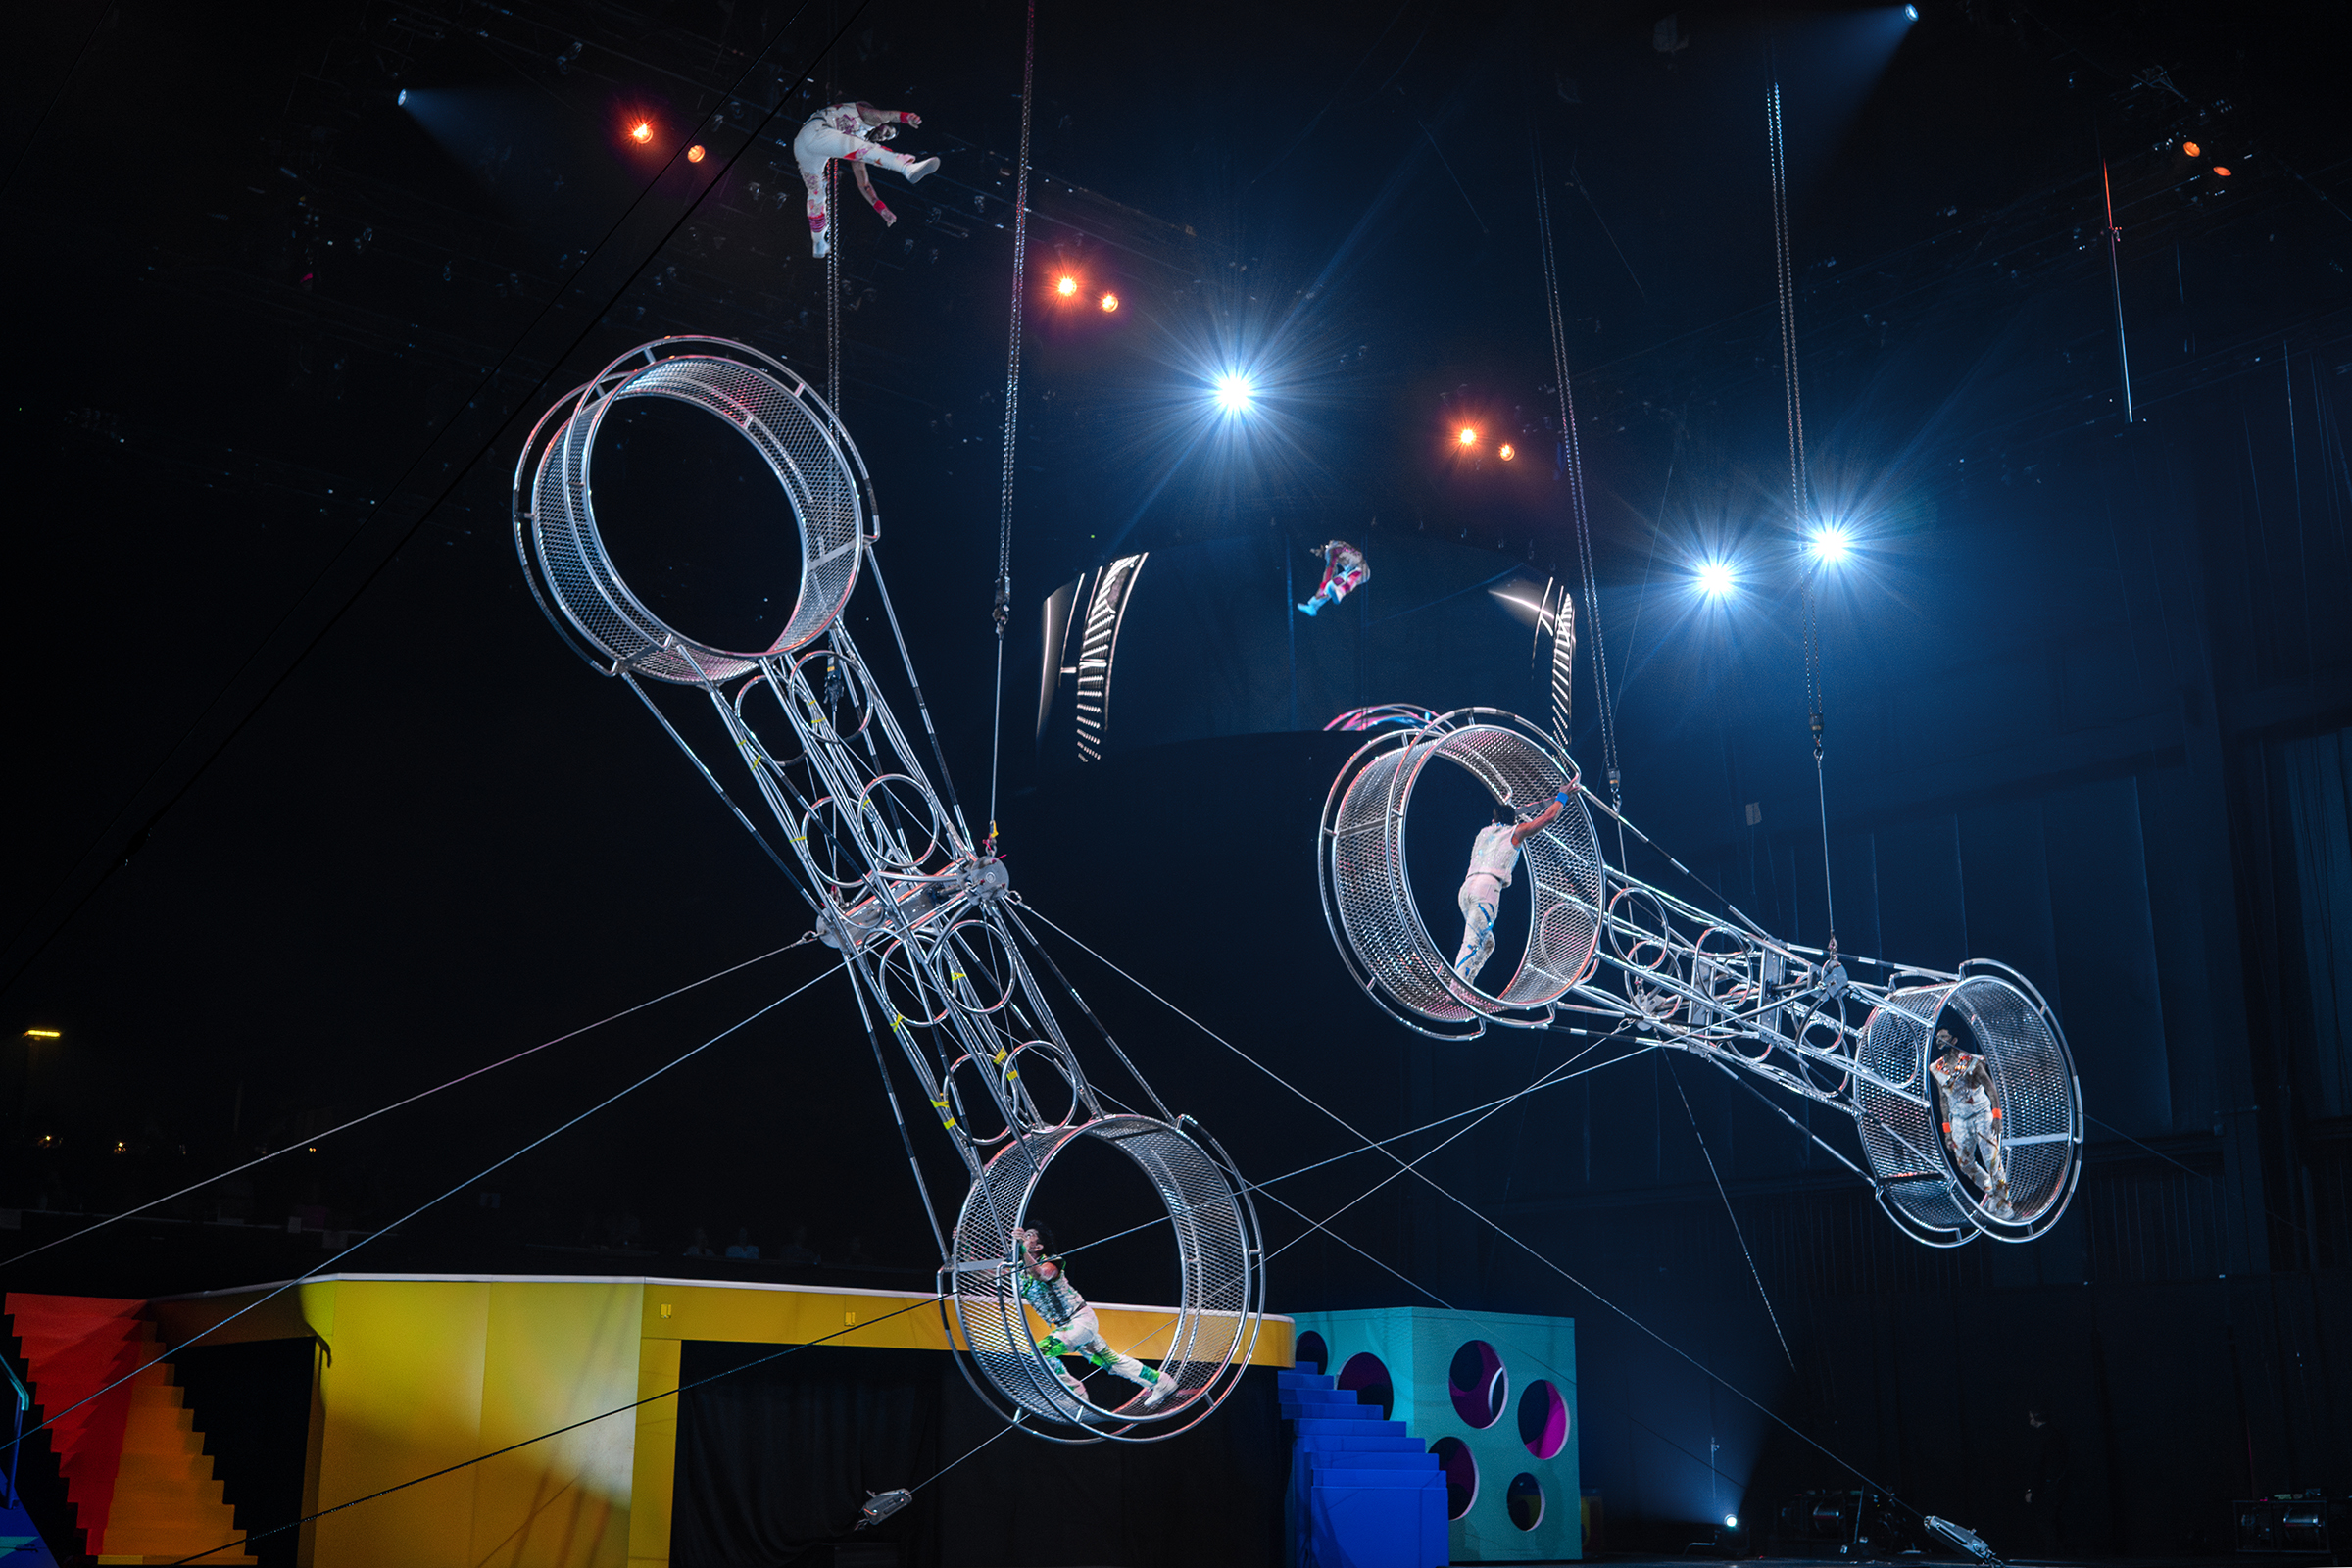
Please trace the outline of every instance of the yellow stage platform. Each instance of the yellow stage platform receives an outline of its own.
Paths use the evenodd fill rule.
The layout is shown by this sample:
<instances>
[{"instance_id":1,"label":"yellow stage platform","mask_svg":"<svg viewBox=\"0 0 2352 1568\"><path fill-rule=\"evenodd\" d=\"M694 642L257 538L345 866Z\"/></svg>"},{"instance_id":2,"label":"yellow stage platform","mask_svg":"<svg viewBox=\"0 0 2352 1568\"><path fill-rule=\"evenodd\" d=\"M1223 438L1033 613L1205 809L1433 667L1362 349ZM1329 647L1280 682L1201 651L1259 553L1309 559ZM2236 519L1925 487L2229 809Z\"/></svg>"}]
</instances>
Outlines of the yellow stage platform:
<instances>
[{"instance_id":1,"label":"yellow stage platform","mask_svg":"<svg viewBox=\"0 0 2352 1568\"><path fill-rule=\"evenodd\" d=\"M167 1346L307 1338L316 1348L303 1512L332 1507L578 1421L586 1425L304 1526L299 1560L308 1568L645 1568L668 1563L677 1415L675 1392L684 1340L949 1350L941 1313L926 1293L616 1277L341 1274L305 1282L231 1323L223 1320L270 1293L271 1285L153 1300L147 1310ZM1106 1338L1148 1361L1163 1354L1174 1309L1094 1303ZM1268 1314L1250 1364L1292 1366L1293 1322ZM648 1397L654 1402L604 1420L589 1419Z\"/></svg>"}]
</instances>

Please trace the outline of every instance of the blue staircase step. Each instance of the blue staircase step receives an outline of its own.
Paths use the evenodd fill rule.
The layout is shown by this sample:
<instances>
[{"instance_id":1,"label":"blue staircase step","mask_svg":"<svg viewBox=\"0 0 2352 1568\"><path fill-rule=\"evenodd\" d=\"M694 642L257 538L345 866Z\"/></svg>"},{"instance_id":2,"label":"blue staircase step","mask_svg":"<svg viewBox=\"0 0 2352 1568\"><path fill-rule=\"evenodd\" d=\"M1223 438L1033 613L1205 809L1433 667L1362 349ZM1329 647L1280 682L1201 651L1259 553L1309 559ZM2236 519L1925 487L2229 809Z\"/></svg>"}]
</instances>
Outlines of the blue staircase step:
<instances>
[{"instance_id":1,"label":"blue staircase step","mask_svg":"<svg viewBox=\"0 0 2352 1568\"><path fill-rule=\"evenodd\" d=\"M1388 1452L1424 1453L1428 1451L1422 1441L1409 1435L1360 1434L1349 1433L1341 1435L1302 1435L1296 1442L1296 1448L1302 1453L1329 1452Z\"/></svg>"},{"instance_id":2,"label":"blue staircase step","mask_svg":"<svg viewBox=\"0 0 2352 1568\"><path fill-rule=\"evenodd\" d=\"M1364 1415L1353 1419L1334 1417L1299 1417L1297 1422L1298 1436L1302 1437L1388 1436L1404 1436L1407 1432L1406 1422L1395 1420L1381 1420L1375 1407L1364 1406Z\"/></svg>"},{"instance_id":3,"label":"blue staircase step","mask_svg":"<svg viewBox=\"0 0 2352 1568\"><path fill-rule=\"evenodd\" d=\"M1418 1491L1433 1488L1443 1490L1445 1483L1443 1475L1434 1471L1407 1471L1377 1469L1354 1470L1317 1470L1309 1483L1313 1493L1325 1494L1346 1490Z\"/></svg>"},{"instance_id":4,"label":"blue staircase step","mask_svg":"<svg viewBox=\"0 0 2352 1568\"><path fill-rule=\"evenodd\" d=\"M1351 1406L1360 1402L1355 1391L1325 1388L1283 1386L1278 1389L1278 1398L1287 1402L1339 1404Z\"/></svg>"},{"instance_id":5,"label":"blue staircase step","mask_svg":"<svg viewBox=\"0 0 2352 1568\"><path fill-rule=\"evenodd\" d=\"M1336 1381L1331 1377L1316 1373L1293 1370L1277 1370L1277 1387L1284 1390L1307 1388L1332 1389Z\"/></svg>"},{"instance_id":6,"label":"blue staircase step","mask_svg":"<svg viewBox=\"0 0 2352 1568\"><path fill-rule=\"evenodd\" d=\"M1309 1450L1306 1455L1309 1469L1319 1477L1329 1469L1379 1469L1436 1471L1439 1467L1438 1456L1425 1450L1411 1452L1350 1449L1347 1450Z\"/></svg>"},{"instance_id":7,"label":"blue staircase step","mask_svg":"<svg viewBox=\"0 0 2352 1568\"><path fill-rule=\"evenodd\" d=\"M1285 1417L1321 1420L1375 1421L1382 1419L1378 1406L1353 1403L1298 1404L1283 1400Z\"/></svg>"}]
</instances>

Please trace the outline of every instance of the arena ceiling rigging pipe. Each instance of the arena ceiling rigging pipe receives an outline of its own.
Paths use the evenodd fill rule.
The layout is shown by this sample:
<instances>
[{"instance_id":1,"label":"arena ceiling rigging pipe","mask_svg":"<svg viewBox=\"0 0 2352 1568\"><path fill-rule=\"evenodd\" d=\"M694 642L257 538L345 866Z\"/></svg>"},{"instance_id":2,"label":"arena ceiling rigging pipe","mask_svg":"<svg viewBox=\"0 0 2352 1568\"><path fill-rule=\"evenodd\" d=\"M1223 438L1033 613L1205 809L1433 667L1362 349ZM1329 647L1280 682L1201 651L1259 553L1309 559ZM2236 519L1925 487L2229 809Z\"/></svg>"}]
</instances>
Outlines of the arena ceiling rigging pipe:
<instances>
[{"instance_id":1,"label":"arena ceiling rigging pipe","mask_svg":"<svg viewBox=\"0 0 2352 1568\"><path fill-rule=\"evenodd\" d=\"M1590 811L1597 807L1644 843L1651 842L1584 786L1574 760L1537 724L1494 709L1463 709L1415 727L1384 729L1345 763L1325 802L1317 850L1326 918L1343 958L1368 997L1412 1030L1446 1041L1478 1038L1488 1027L1545 1028L1605 1020L1852 1117L1860 1132L1868 1181L1890 1219L1921 1243L1951 1248L1977 1238L2029 1242L2057 1224L2079 1179L2084 1121L2078 1079L2056 1016L2026 978L1993 960L1972 959L1953 973L1909 967L1779 940L1730 905L1718 915L1606 862ZM1528 936L1506 979L1490 991L1459 974L1418 907L1408 858L1408 819L1415 789L1433 763L1466 770L1505 812L1523 812L1565 793L1567 808L1524 840ZM1437 853L1450 872L1465 846L1448 840Z\"/></svg>"},{"instance_id":2,"label":"arena ceiling rigging pipe","mask_svg":"<svg viewBox=\"0 0 2352 1568\"><path fill-rule=\"evenodd\" d=\"M1030 964L1004 863L971 831L956 800L910 661L904 671L941 769L936 784L840 618L862 570L872 577L905 661L905 644L874 557L880 518L862 458L826 402L784 363L731 340L680 336L642 345L559 401L536 427L515 467L512 505L516 550L536 600L561 637L602 673L627 681L764 847L768 845L687 738L654 706L641 678L701 690L788 845L777 857L813 911L818 937L838 950L862 1010L887 1026L972 1180L940 1265L941 1308L966 1376L1006 1420L1055 1442L1156 1441L1204 1420L1236 1386L1263 1318L1263 1246L1249 1189L1222 1149L1188 1117L1170 1115L1107 1034L1103 1039L1162 1116L1106 1108ZM757 451L789 501L802 547L799 588L782 631L762 650L718 649L668 627L620 577L599 532L588 471L597 436L615 406L642 396L679 400L721 418ZM1021 1232L1058 1157L1088 1139L1130 1159L1157 1193L1183 1285L1158 1366L1171 1394L1100 1404L1042 1348L1023 1308Z\"/></svg>"}]
</instances>

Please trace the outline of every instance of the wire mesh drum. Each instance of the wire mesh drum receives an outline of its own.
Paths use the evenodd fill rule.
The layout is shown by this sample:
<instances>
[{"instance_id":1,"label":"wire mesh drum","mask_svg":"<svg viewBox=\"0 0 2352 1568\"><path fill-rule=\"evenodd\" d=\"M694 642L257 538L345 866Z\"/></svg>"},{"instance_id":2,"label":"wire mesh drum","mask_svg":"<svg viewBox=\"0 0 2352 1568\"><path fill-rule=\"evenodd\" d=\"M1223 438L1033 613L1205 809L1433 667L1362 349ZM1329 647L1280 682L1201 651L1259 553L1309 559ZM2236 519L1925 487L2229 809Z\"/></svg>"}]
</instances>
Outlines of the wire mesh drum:
<instances>
[{"instance_id":1,"label":"wire mesh drum","mask_svg":"<svg viewBox=\"0 0 2352 1568\"><path fill-rule=\"evenodd\" d=\"M2009 1241L2029 1241L2046 1232L2061 1217L2079 1176L2082 1126L2080 1088L2062 1036L2045 1004L2020 979L1966 971L1959 980L1891 992L1868 1017L1858 1047L1855 1105L1863 1146L1878 1185L1880 1201L1902 1228L1929 1245L1957 1246L1983 1234ZM1947 1134L1955 1119L1954 1103L1932 1071L1938 1029L1951 1029L1957 1050L1984 1058L1993 1107L1976 1124L1992 1132L1966 1159L1954 1151L1970 1134L1966 1121ZM2006 1177L1998 1193L1968 1172ZM1997 1152L1997 1171L1984 1158L1988 1148ZM1979 960L1964 968L1980 971L1996 967Z\"/></svg>"},{"instance_id":2,"label":"wire mesh drum","mask_svg":"<svg viewBox=\"0 0 2352 1568\"><path fill-rule=\"evenodd\" d=\"M976 1389L1017 1418L1080 1428L1065 1441L1152 1441L1169 1436L1211 1414L1239 1379L1260 1325L1263 1307L1261 1244L1247 1191L1221 1151L1176 1126L1143 1116L1118 1115L1012 1142L983 1167L959 1214L942 1293L943 1312L953 1303L950 1332ZM1015 1233L1026 1226L1031 1202L1054 1161L1081 1139L1097 1139L1126 1156L1144 1174L1166 1207L1181 1269L1181 1300L1168 1322L1157 1369L1176 1389L1153 1410L1099 1404L1073 1394L1042 1351L1020 1295ZM1112 1348L1146 1357L1162 1345L1156 1333L1147 1345Z\"/></svg>"},{"instance_id":3,"label":"wire mesh drum","mask_svg":"<svg viewBox=\"0 0 2352 1568\"><path fill-rule=\"evenodd\" d=\"M1590 813L1577 794L1555 819L1521 845L1532 905L1526 945L1506 982L1488 992L1456 974L1414 901L1407 860L1406 820L1414 789L1432 761L1444 760L1467 771L1506 809L1535 811L1575 783L1575 764L1535 726L1500 710L1469 709L1446 714L1422 728L1387 735L1354 754L1335 783L1325 808L1319 865L1327 921L1361 984L1411 1028L1442 1037L1476 1035L1490 1021L1532 1028L1548 1022L1550 1006L1584 976L1593 960L1599 930L1604 868ZM1441 854L1461 856L1469 846L1447 843Z\"/></svg>"},{"instance_id":4,"label":"wire mesh drum","mask_svg":"<svg viewBox=\"0 0 2352 1568\"><path fill-rule=\"evenodd\" d=\"M726 339L666 338L636 349L556 405L535 429L517 465L513 500L517 549L542 609L569 642L568 622L603 659L581 652L612 673L635 670L665 681L710 687L749 670L760 655L804 647L832 624L856 583L864 530L874 508L862 460L833 414L806 381L772 357ZM589 473L597 437L612 411L627 399L650 397L679 401L719 416L754 448L783 489L801 537L801 571L793 612L768 649L740 653L711 647L675 631L647 608L620 577L598 531Z\"/></svg>"}]
</instances>

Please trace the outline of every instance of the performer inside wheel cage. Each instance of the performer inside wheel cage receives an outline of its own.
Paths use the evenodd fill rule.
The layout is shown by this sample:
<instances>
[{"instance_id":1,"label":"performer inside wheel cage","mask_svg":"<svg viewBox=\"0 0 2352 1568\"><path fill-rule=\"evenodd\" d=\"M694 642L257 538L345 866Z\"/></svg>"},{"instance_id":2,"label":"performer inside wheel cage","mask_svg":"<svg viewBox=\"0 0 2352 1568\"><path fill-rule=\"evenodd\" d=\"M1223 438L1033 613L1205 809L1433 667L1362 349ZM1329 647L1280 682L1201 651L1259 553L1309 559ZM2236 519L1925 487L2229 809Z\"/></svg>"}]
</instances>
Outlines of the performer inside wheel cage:
<instances>
[{"instance_id":1,"label":"performer inside wheel cage","mask_svg":"<svg viewBox=\"0 0 2352 1568\"><path fill-rule=\"evenodd\" d=\"M889 225L896 223L896 216L873 192L865 168L870 163L902 172L912 185L940 168L938 157L918 161L875 144L895 137L899 123L920 127L920 116L911 112L881 110L861 101L830 105L808 119L793 142L794 156L808 192L807 209L815 256L822 259L830 252L831 234L825 192L825 167L830 159L840 158L849 164L859 192Z\"/></svg>"},{"instance_id":2,"label":"performer inside wheel cage","mask_svg":"<svg viewBox=\"0 0 2352 1568\"><path fill-rule=\"evenodd\" d=\"M1934 1042L1939 1054L1928 1066L1936 1083L1943 1112L1942 1131L1960 1175L1977 1188L1985 1210L2002 1219L2015 1218L2001 1144L2001 1095L1984 1058L1964 1050L1952 1026L1944 1025L1936 1029Z\"/></svg>"},{"instance_id":3,"label":"performer inside wheel cage","mask_svg":"<svg viewBox=\"0 0 2352 1568\"><path fill-rule=\"evenodd\" d=\"M1523 841L1549 824L1566 808L1568 797L1562 790L1541 813L1504 824L1499 816L1474 839L1469 870L1459 892L1458 903L1465 921L1465 933L1453 967L1464 981L1474 985L1494 947L1493 929L1499 907L1501 890L1509 885Z\"/></svg>"},{"instance_id":4,"label":"performer inside wheel cage","mask_svg":"<svg viewBox=\"0 0 2352 1568\"><path fill-rule=\"evenodd\" d=\"M1061 1357L1077 1355L1144 1388L1140 1408L1154 1409L1176 1391L1176 1379L1112 1349L1102 1337L1095 1312L1071 1284L1057 1257L1049 1255L1038 1228L1014 1231L1019 1262L1019 1293L1031 1308L1053 1326L1054 1332L1038 1345L1063 1385L1080 1399L1088 1398L1083 1383L1063 1367Z\"/></svg>"}]
</instances>

